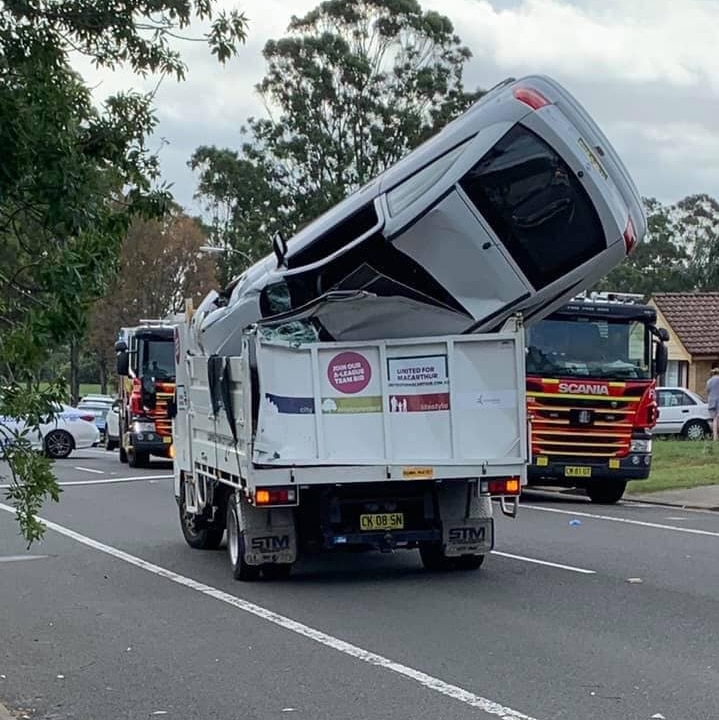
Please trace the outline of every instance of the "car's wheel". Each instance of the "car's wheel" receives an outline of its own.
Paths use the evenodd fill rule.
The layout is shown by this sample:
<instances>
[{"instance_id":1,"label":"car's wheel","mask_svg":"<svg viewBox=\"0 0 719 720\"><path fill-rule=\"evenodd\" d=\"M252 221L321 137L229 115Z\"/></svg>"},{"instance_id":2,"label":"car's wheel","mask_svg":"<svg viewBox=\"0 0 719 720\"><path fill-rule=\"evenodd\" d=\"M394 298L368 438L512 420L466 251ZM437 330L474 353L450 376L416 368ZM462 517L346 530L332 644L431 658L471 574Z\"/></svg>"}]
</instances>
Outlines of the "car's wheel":
<instances>
[{"instance_id":1,"label":"car's wheel","mask_svg":"<svg viewBox=\"0 0 719 720\"><path fill-rule=\"evenodd\" d=\"M119 459L121 463L128 463L128 454L126 448L121 445L119 447Z\"/></svg>"},{"instance_id":2,"label":"car's wheel","mask_svg":"<svg viewBox=\"0 0 719 720\"><path fill-rule=\"evenodd\" d=\"M74 448L74 440L71 434L64 430L56 429L49 432L45 437L44 445L47 456L53 459L63 459L68 457Z\"/></svg>"},{"instance_id":3,"label":"car's wheel","mask_svg":"<svg viewBox=\"0 0 719 720\"><path fill-rule=\"evenodd\" d=\"M710 433L710 427L705 421L699 420L691 420L684 425L681 435L688 440L704 440Z\"/></svg>"},{"instance_id":4,"label":"car's wheel","mask_svg":"<svg viewBox=\"0 0 719 720\"><path fill-rule=\"evenodd\" d=\"M118 442L110 437L108 433L106 433L104 439L104 447L106 451L112 451L118 446Z\"/></svg>"},{"instance_id":5,"label":"car's wheel","mask_svg":"<svg viewBox=\"0 0 719 720\"><path fill-rule=\"evenodd\" d=\"M229 500L227 510L227 549L233 576L236 580L245 581L254 581L258 579L260 575L261 566L252 566L247 564L244 559L245 552L244 539L241 531L237 508L234 499Z\"/></svg>"},{"instance_id":6,"label":"car's wheel","mask_svg":"<svg viewBox=\"0 0 719 720\"><path fill-rule=\"evenodd\" d=\"M614 504L621 499L626 489L626 481L609 480L601 481L593 483L586 488L586 492L591 501L596 504Z\"/></svg>"}]
</instances>

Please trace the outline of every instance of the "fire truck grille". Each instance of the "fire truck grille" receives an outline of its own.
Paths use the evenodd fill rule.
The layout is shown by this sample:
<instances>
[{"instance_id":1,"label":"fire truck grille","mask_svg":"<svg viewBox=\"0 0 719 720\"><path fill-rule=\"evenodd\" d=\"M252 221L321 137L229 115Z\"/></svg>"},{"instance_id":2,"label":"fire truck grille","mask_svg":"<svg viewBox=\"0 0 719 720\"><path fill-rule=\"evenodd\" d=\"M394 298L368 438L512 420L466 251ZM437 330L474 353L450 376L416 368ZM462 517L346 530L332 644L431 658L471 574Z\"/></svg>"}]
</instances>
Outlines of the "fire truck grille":
<instances>
[{"instance_id":1,"label":"fire truck grille","mask_svg":"<svg viewBox=\"0 0 719 720\"><path fill-rule=\"evenodd\" d=\"M533 453L561 456L612 457L623 456L628 453L637 409L642 395L617 397L599 396L595 398L577 397L531 391L527 392L528 400L528 409L532 419L532 439Z\"/></svg>"}]
</instances>

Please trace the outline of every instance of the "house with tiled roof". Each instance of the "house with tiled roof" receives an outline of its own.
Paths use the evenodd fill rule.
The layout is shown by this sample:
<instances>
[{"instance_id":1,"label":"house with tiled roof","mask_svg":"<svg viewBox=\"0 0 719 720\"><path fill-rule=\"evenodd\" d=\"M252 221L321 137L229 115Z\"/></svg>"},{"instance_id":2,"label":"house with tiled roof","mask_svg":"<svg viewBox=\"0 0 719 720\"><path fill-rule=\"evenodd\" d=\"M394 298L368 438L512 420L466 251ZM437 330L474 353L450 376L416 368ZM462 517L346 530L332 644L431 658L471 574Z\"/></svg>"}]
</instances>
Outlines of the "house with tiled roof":
<instances>
[{"instance_id":1,"label":"house with tiled roof","mask_svg":"<svg viewBox=\"0 0 719 720\"><path fill-rule=\"evenodd\" d=\"M657 326L666 328L670 338L668 344L669 361L667 371L660 380L660 384L685 387L703 396L707 379L710 373L711 366L719 360L719 292L691 293L672 293L654 294L648 303L657 310Z\"/></svg>"}]
</instances>

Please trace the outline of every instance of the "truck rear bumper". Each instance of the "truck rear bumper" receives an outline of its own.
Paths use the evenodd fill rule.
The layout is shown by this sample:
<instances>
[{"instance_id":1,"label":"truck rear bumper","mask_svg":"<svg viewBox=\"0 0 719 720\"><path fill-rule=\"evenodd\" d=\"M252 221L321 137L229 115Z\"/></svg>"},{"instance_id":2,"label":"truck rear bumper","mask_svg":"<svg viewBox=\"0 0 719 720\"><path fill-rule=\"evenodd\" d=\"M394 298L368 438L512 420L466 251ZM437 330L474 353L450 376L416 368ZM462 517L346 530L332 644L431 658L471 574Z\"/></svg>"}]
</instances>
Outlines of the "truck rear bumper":
<instances>
[{"instance_id":1,"label":"truck rear bumper","mask_svg":"<svg viewBox=\"0 0 719 720\"><path fill-rule=\"evenodd\" d=\"M614 480L620 481L648 479L651 467L651 453L633 453L627 457L615 459L592 459L584 457L569 457L558 460L547 458L547 465L539 465L537 456L533 456L533 462L528 468L528 485L550 484L569 487L581 487L595 480L609 481Z\"/></svg>"}]
</instances>

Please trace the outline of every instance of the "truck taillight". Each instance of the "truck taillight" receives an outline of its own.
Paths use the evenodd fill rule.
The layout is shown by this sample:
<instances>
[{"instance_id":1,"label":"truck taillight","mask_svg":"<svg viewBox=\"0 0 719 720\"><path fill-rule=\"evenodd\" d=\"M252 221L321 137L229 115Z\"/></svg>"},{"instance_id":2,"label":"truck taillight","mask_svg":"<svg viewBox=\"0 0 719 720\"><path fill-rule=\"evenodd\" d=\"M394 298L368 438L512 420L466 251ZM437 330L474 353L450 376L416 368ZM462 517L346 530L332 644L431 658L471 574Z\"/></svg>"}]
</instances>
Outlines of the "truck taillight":
<instances>
[{"instance_id":1,"label":"truck taillight","mask_svg":"<svg viewBox=\"0 0 719 720\"><path fill-rule=\"evenodd\" d=\"M504 496L509 495L520 495L521 485L519 477L511 477L509 478L497 478L486 481L487 485L486 487L490 495Z\"/></svg>"},{"instance_id":2,"label":"truck taillight","mask_svg":"<svg viewBox=\"0 0 719 720\"><path fill-rule=\"evenodd\" d=\"M258 488L255 492L255 506L270 506L293 505L297 505L297 491L295 487L279 487L275 488Z\"/></svg>"}]
</instances>

